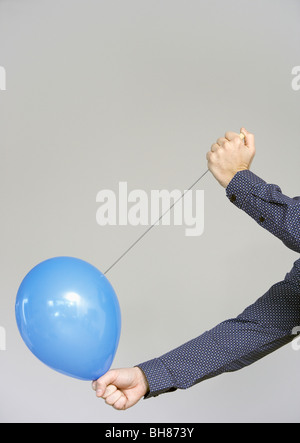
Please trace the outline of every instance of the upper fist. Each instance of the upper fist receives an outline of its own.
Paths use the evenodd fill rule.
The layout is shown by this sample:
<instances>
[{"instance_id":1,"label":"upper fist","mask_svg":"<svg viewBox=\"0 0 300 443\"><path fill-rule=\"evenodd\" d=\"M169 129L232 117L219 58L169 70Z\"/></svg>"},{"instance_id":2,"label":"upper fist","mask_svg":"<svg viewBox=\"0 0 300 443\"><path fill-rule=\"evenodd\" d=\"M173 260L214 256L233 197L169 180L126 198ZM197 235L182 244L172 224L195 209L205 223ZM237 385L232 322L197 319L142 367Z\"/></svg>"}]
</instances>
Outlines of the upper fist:
<instances>
[{"instance_id":1,"label":"upper fist","mask_svg":"<svg viewBox=\"0 0 300 443\"><path fill-rule=\"evenodd\" d=\"M226 188L236 173L243 170L250 169L251 164L255 155L255 137L244 128L242 128L240 134L233 132L227 132L224 137L219 138L216 143L212 144L211 150L207 153L208 167L214 176L222 186Z\"/></svg>"}]
</instances>

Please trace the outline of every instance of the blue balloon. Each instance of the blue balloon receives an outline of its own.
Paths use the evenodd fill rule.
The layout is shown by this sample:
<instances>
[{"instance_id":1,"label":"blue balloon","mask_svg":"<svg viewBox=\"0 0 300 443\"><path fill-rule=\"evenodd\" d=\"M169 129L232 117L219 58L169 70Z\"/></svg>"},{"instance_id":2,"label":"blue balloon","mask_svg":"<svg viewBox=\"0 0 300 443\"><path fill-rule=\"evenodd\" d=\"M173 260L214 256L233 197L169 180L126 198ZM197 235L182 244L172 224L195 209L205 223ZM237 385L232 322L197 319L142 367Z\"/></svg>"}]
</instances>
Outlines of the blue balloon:
<instances>
[{"instance_id":1,"label":"blue balloon","mask_svg":"<svg viewBox=\"0 0 300 443\"><path fill-rule=\"evenodd\" d=\"M51 368L63 374L83 380L96 380L110 369L118 346L121 330L121 314L118 300L114 290L108 280L97 268L82 260L70 257L57 257L46 260L34 267L26 276L22 282L17 294L15 309L17 323L21 336L28 347L36 357Z\"/></svg>"}]
</instances>

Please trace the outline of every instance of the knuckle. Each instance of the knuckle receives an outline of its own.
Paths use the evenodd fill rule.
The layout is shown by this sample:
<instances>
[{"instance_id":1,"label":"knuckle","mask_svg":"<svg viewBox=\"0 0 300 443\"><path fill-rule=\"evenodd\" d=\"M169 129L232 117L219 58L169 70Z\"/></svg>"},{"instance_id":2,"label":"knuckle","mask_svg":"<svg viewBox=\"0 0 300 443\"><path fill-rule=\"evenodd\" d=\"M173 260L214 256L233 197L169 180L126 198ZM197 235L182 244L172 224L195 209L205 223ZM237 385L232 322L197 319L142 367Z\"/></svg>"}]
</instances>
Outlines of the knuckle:
<instances>
[{"instance_id":1,"label":"knuckle","mask_svg":"<svg viewBox=\"0 0 300 443\"><path fill-rule=\"evenodd\" d=\"M213 163L215 160L215 156L216 154L212 152L209 152L207 158L207 160L211 163Z\"/></svg>"},{"instance_id":2,"label":"knuckle","mask_svg":"<svg viewBox=\"0 0 300 443\"><path fill-rule=\"evenodd\" d=\"M98 382L97 380L94 385L94 389L97 391L102 389L103 388L102 383Z\"/></svg>"},{"instance_id":3,"label":"knuckle","mask_svg":"<svg viewBox=\"0 0 300 443\"><path fill-rule=\"evenodd\" d=\"M117 400L113 406L116 410L125 410L125 404L126 402L124 398L123 397L118 400Z\"/></svg>"}]
</instances>

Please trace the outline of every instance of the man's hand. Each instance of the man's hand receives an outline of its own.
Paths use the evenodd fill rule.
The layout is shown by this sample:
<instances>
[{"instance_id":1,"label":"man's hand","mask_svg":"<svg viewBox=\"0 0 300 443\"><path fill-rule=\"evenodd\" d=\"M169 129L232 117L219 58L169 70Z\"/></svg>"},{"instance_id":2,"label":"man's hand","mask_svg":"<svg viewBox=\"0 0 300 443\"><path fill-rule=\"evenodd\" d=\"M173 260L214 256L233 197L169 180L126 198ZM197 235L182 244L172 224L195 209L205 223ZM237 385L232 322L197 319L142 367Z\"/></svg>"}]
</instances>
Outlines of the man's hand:
<instances>
[{"instance_id":1,"label":"man's hand","mask_svg":"<svg viewBox=\"0 0 300 443\"><path fill-rule=\"evenodd\" d=\"M149 388L147 380L142 370L135 366L134 368L110 370L91 385L96 392L97 397L105 399L106 403L118 410L124 410L129 408L134 405L148 392Z\"/></svg>"},{"instance_id":2,"label":"man's hand","mask_svg":"<svg viewBox=\"0 0 300 443\"><path fill-rule=\"evenodd\" d=\"M237 172L249 169L255 155L255 139L254 135L248 132L245 128L241 128L241 133L245 136L244 141L241 139L240 134L233 132L227 132L224 137L218 139L216 143L212 145L211 150L207 153L208 167L209 169L221 185L225 188L229 185L230 182Z\"/></svg>"}]
</instances>

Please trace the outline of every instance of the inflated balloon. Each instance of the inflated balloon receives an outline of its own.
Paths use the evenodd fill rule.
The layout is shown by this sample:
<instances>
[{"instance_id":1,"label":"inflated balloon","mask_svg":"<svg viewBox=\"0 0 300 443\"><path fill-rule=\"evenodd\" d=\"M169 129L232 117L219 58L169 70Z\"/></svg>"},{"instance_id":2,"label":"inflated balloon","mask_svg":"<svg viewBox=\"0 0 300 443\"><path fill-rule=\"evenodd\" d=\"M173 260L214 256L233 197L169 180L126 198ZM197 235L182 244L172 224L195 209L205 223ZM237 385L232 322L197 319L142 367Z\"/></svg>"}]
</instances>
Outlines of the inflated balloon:
<instances>
[{"instance_id":1,"label":"inflated balloon","mask_svg":"<svg viewBox=\"0 0 300 443\"><path fill-rule=\"evenodd\" d=\"M95 380L108 371L112 363L118 346L121 329L121 317L119 303L114 290L108 280L97 268L82 260L70 257L55 257L40 263L29 272L22 282L18 291L15 308L17 324L23 340L36 357L54 370L69 376L84 380Z\"/></svg>"}]
</instances>

